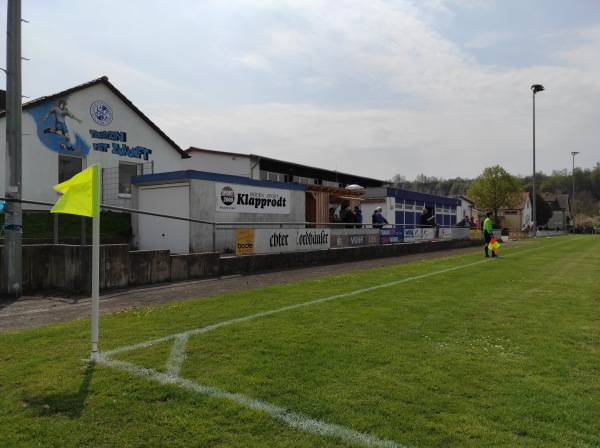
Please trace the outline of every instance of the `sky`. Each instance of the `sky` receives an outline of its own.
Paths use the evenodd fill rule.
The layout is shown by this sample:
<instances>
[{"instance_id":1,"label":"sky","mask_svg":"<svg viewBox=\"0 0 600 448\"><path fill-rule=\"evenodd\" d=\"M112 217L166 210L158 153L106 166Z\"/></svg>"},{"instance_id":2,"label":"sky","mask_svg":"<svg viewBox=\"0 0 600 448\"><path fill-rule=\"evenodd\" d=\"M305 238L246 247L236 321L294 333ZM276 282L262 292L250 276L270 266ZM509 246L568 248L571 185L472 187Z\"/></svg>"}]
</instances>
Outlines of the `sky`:
<instances>
[{"instance_id":1,"label":"sky","mask_svg":"<svg viewBox=\"0 0 600 448\"><path fill-rule=\"evenodd\" d=\"M410 181L421 175L446 179L478 177L486 168L499 165L514 176L531 176L533 169L533 84L542 84L546 90L535 95L535 171L550 174L555 170L593 169L600 160L600 0L169 0L105 0L98 2L75 0L22 0L22 14L22 91L26 101L57 93L104 76L182 149L192 147L256 155L388 181L398 174ZM6 64L6 0L0 0L0 62ZM4 76L0 88L7 89Z\"/></svg>"}]
</instances>

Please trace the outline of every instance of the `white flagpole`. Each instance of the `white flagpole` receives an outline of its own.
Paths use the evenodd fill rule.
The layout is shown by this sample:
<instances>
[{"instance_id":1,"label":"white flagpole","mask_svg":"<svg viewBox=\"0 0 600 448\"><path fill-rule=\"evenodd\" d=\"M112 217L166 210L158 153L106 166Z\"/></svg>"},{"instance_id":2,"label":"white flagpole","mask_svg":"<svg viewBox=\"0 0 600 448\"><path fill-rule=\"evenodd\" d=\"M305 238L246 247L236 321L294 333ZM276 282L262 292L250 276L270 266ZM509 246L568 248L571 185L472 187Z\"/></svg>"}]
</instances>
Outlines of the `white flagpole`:
<instances>
[{"instance_id":1,"label":"white flagpole","mask_svg":"<svg viewBox=\"0 0 600 448\"><path fill-rule=\"evenodd\" d=\"M92 217L93 224L92 229L92 295L91 338L92 348L90 360L95 363L98 359L99 322L99 284L100 262L100 214L98 208L97 216ZM100 167L93 178L93 193L96 197L98 207L99 207L101 196L101 190Z\"/></svg>"},{"instance_id":2,"label":"white flagpole","mask_svg":"<svg viewBox=\"0 0 600 448\"><path fill-rule=\"evenodd\" d=\"M98 359L99 320L99 262L100 218L98 217L92 218L93 222L92 236L93 241L92 248L92 316L91 340L92 344L91 361L95 363Z\"/></svg>"}]
</instances>

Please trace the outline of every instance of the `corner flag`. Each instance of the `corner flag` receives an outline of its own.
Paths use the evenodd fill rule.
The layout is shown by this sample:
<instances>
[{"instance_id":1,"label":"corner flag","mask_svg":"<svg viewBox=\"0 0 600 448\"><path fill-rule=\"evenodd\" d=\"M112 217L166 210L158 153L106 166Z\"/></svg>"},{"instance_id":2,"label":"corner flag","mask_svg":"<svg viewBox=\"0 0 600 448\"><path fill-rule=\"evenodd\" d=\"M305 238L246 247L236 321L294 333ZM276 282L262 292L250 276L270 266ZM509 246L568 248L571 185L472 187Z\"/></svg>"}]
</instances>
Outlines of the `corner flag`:
<instances>
[{"instance_id":1,"label":"corner flag","mask_svg":"<svg viewBox=\"0 0 600 448\"><path fill-rule=\"evenodd\" d=\"M62 213L78 215L90 217L99 217L100 213L100 187L99 164L95 164L77 174L70 179L55 186L54 189L64 194L56 203L50 211L52 213Z\"/></svg>"},{"instance_id":2,"label":"corner flag","mask_svg":"<svg viewBox=\"0 0 600 448\"><path fill-rule=\"evenodd\" d=\"M493 237L492 237L489 242L488 247L490 249L495 253L500 246L500 243Z\"/></svg>"},{"instance_id":3,"label":"corner flag","mask_svg":"<svg viewBox=\"0 0 600 448\"><path fill-rule=\"evenodd\" d=\"M99 319L99 308L100 234L100 194L101 190L100 179L100 164L94 164L66 181L56 185L54 189L64 194L49 212L71 214L92 217L92 295L91 336L92 347L90 360L95 363L98 359Z\"/></svg>"}]
</instances>

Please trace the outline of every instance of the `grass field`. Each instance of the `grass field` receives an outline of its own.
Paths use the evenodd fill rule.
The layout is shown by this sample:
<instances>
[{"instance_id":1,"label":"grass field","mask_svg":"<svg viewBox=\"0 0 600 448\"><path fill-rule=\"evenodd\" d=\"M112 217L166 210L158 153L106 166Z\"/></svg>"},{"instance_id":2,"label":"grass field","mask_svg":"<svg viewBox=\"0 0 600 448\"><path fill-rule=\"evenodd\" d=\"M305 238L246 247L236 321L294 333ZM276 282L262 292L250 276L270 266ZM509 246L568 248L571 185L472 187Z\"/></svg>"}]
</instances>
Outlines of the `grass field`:
<instances>
[{"instance_id":1,"label":"grass field","mask_svg":"<svg viewBox=\"0 0 600 448\"><path fill-rule=\"evenodd\" d=\"M100 361L90 365L90 319L0 335L0 447L261 447L600 447L600 236L545 237L518 245L504 244L499 250L499 259L485 259L480 252L326 278L118 313L100 318Z\"/></svg>"}]
</instances>

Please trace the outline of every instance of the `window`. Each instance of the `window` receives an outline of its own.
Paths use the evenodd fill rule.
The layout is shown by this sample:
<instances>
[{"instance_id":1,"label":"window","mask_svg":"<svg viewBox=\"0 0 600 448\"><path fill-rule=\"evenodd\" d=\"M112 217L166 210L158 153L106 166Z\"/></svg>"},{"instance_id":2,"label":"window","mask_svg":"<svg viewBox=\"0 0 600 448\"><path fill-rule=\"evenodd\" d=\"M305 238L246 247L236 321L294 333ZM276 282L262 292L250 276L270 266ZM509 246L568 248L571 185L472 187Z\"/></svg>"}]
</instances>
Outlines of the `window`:
<instances>
[{"instance_id":1,"label":"window","mask_svg":"<svg viewBox=\"0 0 600 448\"><path fill-rule=\"evenodd\" d=\"M58 179L58 183L61 183L72 178L76 174L82 171L82 160L81 158L59 155Z\"/></svg>"},{"instance_id":2,"label":"window","mask_svg":"<svg viewBox=\"0 0 600 448\"><path fill-rule=\"evenodd\" d=\"M135 164L119 163L119 194L131 194L131 177L136 176L137 174L137 165Z\"/></svg>"},{"instance_id":3,"label":"window","mask_svg":"<svg viewBox=\"0 0 600 448\"><path fill-rule=\"evenodd\" d=\"M299 176L293 176L293 181L302 184L307 184L316 183L315 179Z\"/></svg>"},{"instance_id":4,"label":"window","mask_svg":"<svg viewBox=\"0 0 600 448\"><path fill-rule=\"evenodd\" d=\"M260 172L260 180L267 180L272 181L287 182L287 175L280 173L270 172L262 170Z\"/></svg>"}]
</instances>

